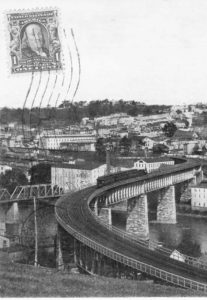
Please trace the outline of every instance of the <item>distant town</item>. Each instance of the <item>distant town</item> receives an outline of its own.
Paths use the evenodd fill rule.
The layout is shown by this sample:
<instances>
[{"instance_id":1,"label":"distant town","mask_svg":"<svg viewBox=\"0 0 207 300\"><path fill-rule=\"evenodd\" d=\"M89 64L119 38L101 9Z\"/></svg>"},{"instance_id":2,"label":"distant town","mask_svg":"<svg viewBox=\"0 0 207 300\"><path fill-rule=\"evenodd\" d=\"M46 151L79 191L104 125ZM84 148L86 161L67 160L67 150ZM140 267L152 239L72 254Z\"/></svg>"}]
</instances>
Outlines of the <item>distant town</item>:
<instances>
[{"instance_id":1,"label":"distant town","mask_svg":"<svg viewBox=\"0 0 207 300\"><path fill-rule=\"evenodd\" d=\"M95 183L98 176L102 176L108 172L106 163L107 157L106 153L109 153L110 167L110 173L135 168L136 160L144 159L144 167L136 164L136 168L146 169L148 173L160 167L167 155L173 155L205 158L207 154L207 135L206 131L207 121L207 106L200 104L193 105L159 106L148 106L141 102L119 100L115 101L104 100L104 101L79 102L72 104L65 100L58 108L49 107L40 109L35 108L30 111L26 109L17 109L1 108L0 113L0 144L1 160L0 171L2 175L8 170L17 169L23 172L28 183L50 183L61 187L70 192ZM38 164L43 164L48 176L35 177L30 170L38 170ZM0 183L2 188L8 187L11 191L10 186L2 186L2 179Z\"/></svg>"}]
</instances>

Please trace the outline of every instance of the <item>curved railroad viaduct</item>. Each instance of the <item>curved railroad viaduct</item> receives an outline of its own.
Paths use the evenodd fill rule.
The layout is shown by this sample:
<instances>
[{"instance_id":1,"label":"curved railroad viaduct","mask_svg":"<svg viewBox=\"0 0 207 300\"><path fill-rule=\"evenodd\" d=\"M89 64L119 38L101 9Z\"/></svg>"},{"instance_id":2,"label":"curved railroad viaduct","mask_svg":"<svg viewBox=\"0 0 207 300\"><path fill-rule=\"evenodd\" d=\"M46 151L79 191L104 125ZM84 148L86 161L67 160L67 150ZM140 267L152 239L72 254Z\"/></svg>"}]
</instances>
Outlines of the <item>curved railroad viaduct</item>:
<instances>
[{"instance_id":1,"label":"curved railroad viaduct","mask_svg":"<svg viewBox=\"0 0 207 300\"><path fill-rule=\"evenodd\" d=\"M127 269L140 271L174 284L183 287L201 291L207 293L207 266L201 263L196 264L195 261L182 262L171 258L165 253L158 248L150 248L149 243L134 239L134 237L115 230L112 226L99 221L95 207L98 206L98 210L118 202L136 198L151 190L171 188L176 183L194 180L200 176L201 172L201 167L200 163L194 162L188 162L181 165L176 165L168 169L161 172L156 172L140 177L118 182L98 189L94 186L77 192L71 195L64 195L57 201L55 210L56 216L59 226L65 230L68 234L74 238L74 262L87 271L93 273L104 274L103 269L109 259L114 269L114 277L121 274L116 266L124 265ZM57 247L59 259L63 259L61 249L62 245L61 238L59 238ZM122 194L123 187L125 192Z\"/></svg>"}]
</instances>

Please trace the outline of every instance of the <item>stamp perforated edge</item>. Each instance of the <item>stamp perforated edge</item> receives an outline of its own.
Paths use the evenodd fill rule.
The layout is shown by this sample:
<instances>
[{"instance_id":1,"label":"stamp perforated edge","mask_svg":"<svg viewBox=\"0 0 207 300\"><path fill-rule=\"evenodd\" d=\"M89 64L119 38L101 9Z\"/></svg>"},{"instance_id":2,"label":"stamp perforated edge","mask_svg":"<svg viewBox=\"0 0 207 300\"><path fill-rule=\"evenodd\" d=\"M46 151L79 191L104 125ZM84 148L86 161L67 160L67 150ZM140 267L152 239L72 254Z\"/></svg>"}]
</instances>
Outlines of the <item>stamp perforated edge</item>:
<instances>
[{"instance_id":1,"label":"stamp perforated edge","mask_svg":"<svg viewBox=\"0 0 207 300\"><path fill-rule=\"evenodd\" d=\"M58 15L58 34L61 46L60 55L61 53L61 60L62 68L60 69L53 70L50 72L56 72L59 74L65 72L65 63L63 45L63 31L62 22L61 24L62 19L61 10L57 7L54 6L50 7L40 7L28 9L13 9L5 10L2 12L3 16L2 20L2 28L4 28L4 34L5 46L7 53L6 57L5 58L6 61L7 77L23 76L21 77L28 76L31 72L12 73L11 70L11 58L9 52L10 47L10 43L9 32L7 15L12 14L18 13L22 13L41 12L51 10L56 10ZM47 72L47 70L43 71L42 70L43 74ZM33 72L36 73L40 72L42 71L37 71L39 72Z\"/></svg>"}]
</instances>

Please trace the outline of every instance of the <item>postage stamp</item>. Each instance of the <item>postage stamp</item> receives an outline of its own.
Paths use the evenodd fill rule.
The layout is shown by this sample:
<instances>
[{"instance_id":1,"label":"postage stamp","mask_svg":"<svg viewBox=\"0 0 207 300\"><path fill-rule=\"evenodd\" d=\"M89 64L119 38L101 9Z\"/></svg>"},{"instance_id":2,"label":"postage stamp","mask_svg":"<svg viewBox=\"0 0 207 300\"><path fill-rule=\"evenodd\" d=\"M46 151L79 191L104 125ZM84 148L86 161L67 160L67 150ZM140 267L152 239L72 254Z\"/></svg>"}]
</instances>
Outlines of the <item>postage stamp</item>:
<instances>
[{"instance_id":1,"label":"postage stamp","mask_svg":"<svg viewBox=\"0 0 207 300\"><path fill-rule=\"evenodd\" d=\"M40 71L58 70L62 68L61 57L61 47L58 30L59 29L58 16L58 10L41 10L43 11L17 12L7 14L8 27L10 36L9 40L11 63L11 73L18 73Z\"/></svg>"}]
</instances>

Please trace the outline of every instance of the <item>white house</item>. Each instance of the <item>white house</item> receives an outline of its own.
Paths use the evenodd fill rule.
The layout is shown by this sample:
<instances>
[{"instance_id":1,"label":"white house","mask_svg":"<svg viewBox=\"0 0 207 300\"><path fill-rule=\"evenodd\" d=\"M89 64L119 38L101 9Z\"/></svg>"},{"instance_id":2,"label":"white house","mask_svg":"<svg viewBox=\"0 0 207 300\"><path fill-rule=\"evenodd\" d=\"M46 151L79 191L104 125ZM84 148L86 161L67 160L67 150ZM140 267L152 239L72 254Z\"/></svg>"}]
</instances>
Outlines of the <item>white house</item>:
<instances>
[{"instance_id":1,"label":"white house","mask_svg":"<svg viewBox=\"0 0 207 300\"><path fill-rule=\"evenodd\" d=\"M145 137L143 140L144 144L145 142L145 147L147 147L149 149L153 149L154 143L155 145L155 141L152 139L148 137Z\"/></svg>"},{"instance_id":2,"label":"white house","mask_svg":"<svg viewBox=\"0 0 207 300\"><path fill-rule=\"evenodd\" d=\"M148 158L140 159L134 163L134 168L138 169L139 170L144 170L148 172L146 173L149 173L155 170L159 169L162 164L173 165L174 165L174 160L168 157L160 157L156 158L152 157L154 158Z\"/></svg>"},{"instance_id":3,"label":"white house","mask_svg":"<svg viewBox=\"0 0 207 300\"><path fill-rule=\"evenodd\" d=\"M0 249L6 248L10 247L10 241L8 237L1 235L0 236Z\"/></svg>"},{"instance_id":4,"label":"white house","mask_svg":"<svg viewBox=\"0 0 207 300\"><path fill-rule=\"evenodd\" d=\"M185 262L185 255L184 255L177 250L175 250L171 253L170 258L183 262Z\"/></svg>"},{"instance_id":5,"label":"white house","mask_svg":"<svg viewBox=\"0 0 207 300\"><path fill-rule=\"evenodd\" d=\"M11 167L7 165L0 164L0 174L6 174L4 173L8 170L12 170L12 167Z\"/></svg>"}]
</instances>

